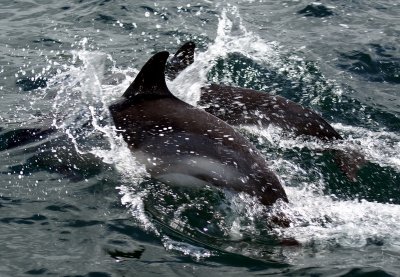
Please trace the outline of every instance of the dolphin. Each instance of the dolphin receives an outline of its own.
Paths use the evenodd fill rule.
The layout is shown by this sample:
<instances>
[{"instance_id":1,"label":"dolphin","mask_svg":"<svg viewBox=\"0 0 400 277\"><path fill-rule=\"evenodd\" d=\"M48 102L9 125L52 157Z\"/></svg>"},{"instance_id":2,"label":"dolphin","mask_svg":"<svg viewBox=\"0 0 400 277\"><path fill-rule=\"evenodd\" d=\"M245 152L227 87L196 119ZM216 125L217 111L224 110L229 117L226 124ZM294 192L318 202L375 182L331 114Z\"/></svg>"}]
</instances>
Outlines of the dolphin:
<instances>
[{"instance_id":1,"label":"dolphin","mask_svg":"<svg viewBox=\"0 0 400 277\"><path fill-rule=\"evenodd\" d=\"M293 132L297 135L303 135L315 137L324 140L331 140L342 139L339 133L317 113L292 101L281 96L271 95L267 93L255 90L218 84L211 84L201 87L201 96L198 105L202 107L208 112L234 126L247 125L257 125L266 127L272 124L281 128L284 130ZM194 57L195 43L191 41L184 44L169 61L166 74L172 81L180 72L193 63Z\"/></svg>"},{"instance_id":2,"label":"dolphin","mask_svg":"<svg viewBox=\"0 0 400 277\"><path fill-rule=\"evenodd\" d=\"M237 192L244 192L256 197L263 205L270 206L279 199L288 203L287 196L277 176L270 170L266 161L261 153L244 137L227 123L205 111L192 106L176 98L168 89L165 80L165 65L170 53L165 51L156 54L145 64L133 82L125 92L120 101L109 106L110 112L116 128L121 134L134 156L144 165L151 177L167 184L175 185L212 186Z\"/></svg>"}]
</instances>

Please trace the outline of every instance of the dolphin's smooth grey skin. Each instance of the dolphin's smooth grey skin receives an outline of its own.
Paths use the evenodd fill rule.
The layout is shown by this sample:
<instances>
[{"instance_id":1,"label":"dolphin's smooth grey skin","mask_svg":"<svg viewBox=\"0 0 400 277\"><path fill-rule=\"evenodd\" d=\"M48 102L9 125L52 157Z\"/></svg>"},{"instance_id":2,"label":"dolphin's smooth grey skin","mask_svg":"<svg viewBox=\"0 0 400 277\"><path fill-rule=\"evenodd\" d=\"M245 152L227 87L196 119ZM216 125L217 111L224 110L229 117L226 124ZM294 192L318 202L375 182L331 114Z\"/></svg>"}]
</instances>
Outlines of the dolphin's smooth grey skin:
<instances>
[{"instance_id":1,"label":"dolphin's smooth grey skin","mask_svg":"<svg viewBox=\"0 0 400 277\"><path fill-rule=\"evenodd\" d=\"M136 158L145 165L147 170L152 177L168 184L201 186L211 185L230 190L247 193L258 198L261 203L268 206L280 199L288 201L286 194L276 175L269 169L267 163L261 153L246 139L232 127L220 119L200 109L194 107L176 98L168 89L165 82L165 65L168 58L168 52L160 52L152 57L144 66L134 81L122 96L123 100L109 107L116 128L121 134Z\"/></svg>"},{"instance_id":2,"label":"dolphin's smooth grey skin","mask_svg":"<svg viewBox=\"0 0 400 277\"><path fill-rule=\"evenodd\" d=\"M303 135L312 136L324 140L342 139L342 137L320 116L315 112L281 96L271 95L264 92L243 88L214 84L210 84L201 88L201 93L199 105L205 107L206 111L223 120L232 125L260 125L264 127L272 124L285 130L293 132L297 135ZM167 68L167 76L171 79L175 78L177 75L194 61L194 57L195 43L190 41L184 44L169 61Z\"/></svg>"}]
</instances>

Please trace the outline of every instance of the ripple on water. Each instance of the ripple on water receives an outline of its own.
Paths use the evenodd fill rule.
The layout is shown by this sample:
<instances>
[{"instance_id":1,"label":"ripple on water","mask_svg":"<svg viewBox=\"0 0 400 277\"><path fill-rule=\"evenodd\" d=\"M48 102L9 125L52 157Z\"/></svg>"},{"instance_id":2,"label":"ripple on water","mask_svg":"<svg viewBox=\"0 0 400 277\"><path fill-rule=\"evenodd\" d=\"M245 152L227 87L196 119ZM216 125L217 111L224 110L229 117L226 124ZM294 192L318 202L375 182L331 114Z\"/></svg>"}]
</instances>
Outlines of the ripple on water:
<instances>
[{"instance_id":1,"label":"ripple on water","mask_svg":"<svg viewBox=\"0 0 400 277\"><path fill-rule=\"evenodd\" d=\"M393 54L396 50L394 47L377 44L369 44L366 49L358 50L354 50L347 53L341 53L341 58L338 65L342 68L351 72L361 75L362 77L374 82L386 82L398 84L400 83L400 57L398 57Z\"/></svg>"}]
</instances>

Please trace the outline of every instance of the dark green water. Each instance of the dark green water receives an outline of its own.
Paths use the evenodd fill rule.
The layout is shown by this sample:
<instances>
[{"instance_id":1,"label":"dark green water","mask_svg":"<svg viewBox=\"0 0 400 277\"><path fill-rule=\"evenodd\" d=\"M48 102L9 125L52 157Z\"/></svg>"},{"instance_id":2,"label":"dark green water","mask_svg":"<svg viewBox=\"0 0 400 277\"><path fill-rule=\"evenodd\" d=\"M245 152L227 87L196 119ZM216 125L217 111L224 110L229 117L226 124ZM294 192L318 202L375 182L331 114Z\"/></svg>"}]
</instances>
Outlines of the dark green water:
<instances>
[{"instance_id":1,"label":"dark green water","mask_svg":"<svg viewBox=\"0 0 400 277\"><path fill-rule=\"evenodd\" d=\"M400 270L400 49L400 7L396 1L329 1L319 4L302 1L214 1L186 2L78 1L33 0L29 1L2 0L0 12L0 156L0 276L242 276L261 275L294 276L396 276ZM290 203L274 205L272 213L282 211L292 220L290 228L272 228L265 223L266 211L248 196L210 189L194 190L170 187L150 180L114 130L106 107L122 94L140 68L154 53L164 50L174 53L180 45L189 40L195 41L198 47L194 64L168 85L174 94L195 105L199 97L198 90L201 85L210 82L230 84L260 90L285 97L317 111L345 138L341 143L325 143L307 138L299 138L273 127L266 129L245 128L240 129L263 153L285 186ZM357 150L366 157L367 163L360 171L356 182L349 181L337 167L328 148ZM39 128L51 125L58 127L55 133L25 133L27 128ZM281 242L296 239L302 245L293 247ZM17 137L31 139L14 143ZM124 78L113 80L117 73Z\"/></svg>"}]
</instances>

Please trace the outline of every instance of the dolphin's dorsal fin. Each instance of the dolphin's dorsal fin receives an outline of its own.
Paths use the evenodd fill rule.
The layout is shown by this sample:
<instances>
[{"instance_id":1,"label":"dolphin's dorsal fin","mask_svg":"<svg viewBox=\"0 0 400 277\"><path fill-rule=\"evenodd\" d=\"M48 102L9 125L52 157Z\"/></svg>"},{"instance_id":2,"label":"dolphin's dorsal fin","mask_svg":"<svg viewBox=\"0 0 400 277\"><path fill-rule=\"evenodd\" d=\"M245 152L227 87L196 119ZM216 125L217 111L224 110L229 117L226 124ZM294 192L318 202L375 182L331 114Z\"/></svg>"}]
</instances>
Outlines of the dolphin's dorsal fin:
<instances>
[{"instance_id":1,"label":"dolphin's dorsal fin","mask_svg":"<svg viewBox=\"0 0 400 277\"><path fill-rule=\"evenodd\" d=\"M168 78L173 79L183 70L194 62L194 57L195 43L191 41L189 41L180 47L178 51L175 54L170 60L168 64L167 71L166 75L167 73Z\"/></svg>"},{"instance_id":2,"label":"dolphin's dorsal fin","mask_svg":"<svg viewBox=\"0 0 400 277\"><path fill-rule=\"evenodd\" d=\"M140 95L148 95L164 97L167 96L173 96L167 87L165 80L165 65L169 55L168 51L164 51L156 54L148 60L146 64L142 68L131 85L128 88L122 96L130 100Z\"/></svg>"},{"instance_id":3,"label":"dolphin's dorsal fin","mask_svg":"<svg viewBox=\"0 0 400 277\"><path fill-rule=\"evenodd\" d=\"M174 56L171 60L171 62L177 62L182 65L188 66L194 62L194 57L195 43L191 41L189 41L180 47L178 51L176 52Z\"/></svg>"}]
</instances>

